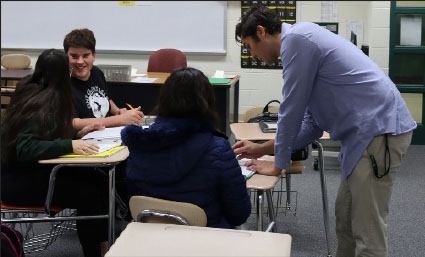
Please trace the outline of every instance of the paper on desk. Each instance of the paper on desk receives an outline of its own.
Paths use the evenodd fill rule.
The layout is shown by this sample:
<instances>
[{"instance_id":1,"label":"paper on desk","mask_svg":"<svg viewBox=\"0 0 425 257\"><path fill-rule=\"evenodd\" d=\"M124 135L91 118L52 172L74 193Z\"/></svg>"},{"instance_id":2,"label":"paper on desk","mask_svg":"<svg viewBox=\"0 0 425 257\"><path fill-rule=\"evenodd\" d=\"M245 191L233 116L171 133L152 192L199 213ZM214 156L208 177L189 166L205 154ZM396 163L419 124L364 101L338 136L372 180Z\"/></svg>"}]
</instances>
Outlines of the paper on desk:
<instances>
[{"instance_id":1,"label":"paper on desk","mask_svg":"<svg viewBox=\"0 0 425 257\"><path fill-rule=\"evenodd\" d=\"M121 145L121 142L118 142L114 143L100 143L96 144L99 146L98 154L101 153L102 153L108 150Z\"/></svg>"},{"instance_id":2,"label":"paper on desk","mask_svg":"<svg viewBox=\"0 0 425 257\"><path fill-rule=\"evenodd\" d=\"M266 122L266 123L268 127L268 129L277 129L277 123L270 123Z\"/></svg>"},{"instance_id":3,"label":"paper on desk","mask_svg":"<svg viewBox=\"0 0 425 257\"><path fill-rule=\"evenodd\" d=\"M254 170L248 170L246 166L245 166L248 161L252 159L244 158L240 160L238 160L238 162L240 166L242 171L242 175L245 176L246 179L248 179L256 173L256 171ZM264 159L256 159L259 160L266 160Z\"/></svg>"},{"instance_id":4,"label":"paper on desk","mask_svg":"<svg viewBox=\"0 0 425 257\"><path fill-rule=\"evenodd\" d=\"M215 74L210 78L217 78L232 79L238 75L239 74L233 73L225 73L224 71L216 70Z\"/></svg>"},{"instance_id":5,"label":"paper on desk","mask_svg":"<svg viewBox=\"0 0 425 257\"><path fill-rule=\"evenodd\" d=\"M212 77L213 78L224 78L224 71L218 70L217 69Z\"/></svg>"},{"instance_id":6,"label":"paper on desk","mask_svg":"<svg viewBox=\"0 0 425 257\"><path fill-rule=\"evenodd\" d=\"M237 76L239 75L235 73L225 73L223 77L223 78L228 79L232 79L236 77Z\"/></svg>"},{"instance_id":7,"label":"paper on desk","mask_svg":"<svg viewBox=\"0 0 425 257\"><path fill-rule=\"evenodd\" d=\"M83 140L92 139L106 139L117 138L121 138L121 130L125 127L123 126L120 127L106 128L103 130L94 131L89 133L83 137L82 138Z\"/></svg>"},{"instance_id":8,"label":"paper on desk","mask_svg":"<svg viewBox=\"0 0 425 257\"><path fill-rule=\"evenodd\" d=\"M158 79L159 78L155 78L139 77L134 78L136 79L131 80L131 82L146 83L151 83Z\"/></svg>"},{"instance_id":9,"label":"paper on desk","mask_svg":"<svg viewBox=\"0 0 425 257\"><path fill-rule=\"evenodd\" d=\"M249 170L245 167L247 166L240 166L242 171L242 175L245 176L246 180L247 179L254 175L257 172L254 170Z\"/></svg>"}]
</instances>

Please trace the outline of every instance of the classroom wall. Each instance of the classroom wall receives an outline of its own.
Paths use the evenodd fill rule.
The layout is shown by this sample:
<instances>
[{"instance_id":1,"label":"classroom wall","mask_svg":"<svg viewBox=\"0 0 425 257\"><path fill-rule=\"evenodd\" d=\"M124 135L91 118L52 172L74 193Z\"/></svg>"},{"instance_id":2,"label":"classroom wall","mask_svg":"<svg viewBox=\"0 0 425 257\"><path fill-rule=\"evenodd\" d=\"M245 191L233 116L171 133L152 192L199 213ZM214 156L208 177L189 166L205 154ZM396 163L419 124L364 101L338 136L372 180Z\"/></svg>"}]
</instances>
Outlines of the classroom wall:
<instances>
[{"instance_id":1,"label":"classroom wall","mask_svg":"<svg viewBox=\"0 0 425 257\"><path fill-rule=\"evenodd\" d=\"M243 114L250 106L264 106L269 100L276 99L281 100L281 90L283 83L280 70L248 69L240 69L240 46L234 41L234 32L235 26L240 19L241 9L241 5L240 1L227 1L227 55L223 56L199 55L187 55L188 66L197 68L208 74L213 74L216 69L239 73L241 75L240 84L239 114ZM363 21L363 42L358 42L359 47L362 43L369 45L369 50L370 56L388 75L389 47L389 35L390 1L338 1L337 4L339 28L339 35L345 37L345 22L348 20L359 20ZM139 72L143 72L147 70L149 55L143 54L113 54L97 53L95 64L130 64L133 68L137 68ZM321 1L297 1L297 21L306 21L321 22ZM31 65L34 67L37 57L41 52L22 52L30 55L32 61ZM2 50L1 54L17 53L17 51L12 52Z\"/></svg>"}]
</instances>

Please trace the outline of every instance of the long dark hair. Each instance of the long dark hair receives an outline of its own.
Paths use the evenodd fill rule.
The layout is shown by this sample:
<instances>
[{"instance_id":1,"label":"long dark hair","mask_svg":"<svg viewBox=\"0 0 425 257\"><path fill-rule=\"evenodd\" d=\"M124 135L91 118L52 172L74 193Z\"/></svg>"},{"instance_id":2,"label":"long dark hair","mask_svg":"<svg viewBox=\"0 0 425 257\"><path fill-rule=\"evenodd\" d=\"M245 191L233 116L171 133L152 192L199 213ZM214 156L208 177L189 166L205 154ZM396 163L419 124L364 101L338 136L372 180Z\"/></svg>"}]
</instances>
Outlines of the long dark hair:
<instances>
[{"instance_id":1,"label":"long dark hair","mask_svg":"<svg viewBox=\"0 0 425 257\"><path fill-rule=\"evenodd\" d=\"M173 71L161 88L158 105L156 107L154 113L160 117L181 118L189 118L202 119L212 121L215 127L217 127L218 121L215 105L215 96L214 91L207 77L200 71L194 68L187 67L183 67Z\"/></svg>"},{"instance_id":2,"label":"long dark hair","mask_svg":"<svg viewBox=\"0 0 425 257\"><path fill-rule=\"evenodd\" d=\"M71 138L73 131L72 127L73 109L69 63L67 55L62 51L54 49L50 49L44 51L38 58L35 68L34 73L24 78L17 84L16 89L7 108L6 115L2 123L2 133L7 133L3 136L5 147L2 152L5 161L9 160L15 156L17 139L18 133L30 122L36 124L38 130L31 133L35 133L45 140L52 140L56 138Z\"/></svg>"}]
</instances>

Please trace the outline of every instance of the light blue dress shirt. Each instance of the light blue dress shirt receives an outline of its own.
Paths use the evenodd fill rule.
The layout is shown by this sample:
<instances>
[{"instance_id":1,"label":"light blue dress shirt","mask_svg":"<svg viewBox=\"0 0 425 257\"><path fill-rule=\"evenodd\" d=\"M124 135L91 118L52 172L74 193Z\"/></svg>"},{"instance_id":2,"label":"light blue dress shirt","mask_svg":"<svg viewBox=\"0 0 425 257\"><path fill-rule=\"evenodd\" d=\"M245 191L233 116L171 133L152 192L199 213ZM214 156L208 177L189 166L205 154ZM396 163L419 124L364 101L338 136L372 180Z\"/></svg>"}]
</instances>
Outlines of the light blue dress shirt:
<instances>
[{"instance_id":1,"label":"light blue dress shirt","mask_svg":"<svg viewBox=\"0 0 425 257\"><path fill-rule=\"evenodd\" d=\"M390 133L395 135L405 133L412 130L417 126L397 88L387 75L374 62L352 43L341 37L313 23L301 22L293 25L283 23L281 39L281 57L283 68L283 74L284 86L282 90L283 98L279 111L278 128L275 143L275 165L282 169L289 169L291 152L304 146L321 137L324 130L330 133L331 140L340 140L342 144L338 160L342 163L344 181L350 175L367 146L374 137L381 134Z\"/></svg>"}]
</instances>

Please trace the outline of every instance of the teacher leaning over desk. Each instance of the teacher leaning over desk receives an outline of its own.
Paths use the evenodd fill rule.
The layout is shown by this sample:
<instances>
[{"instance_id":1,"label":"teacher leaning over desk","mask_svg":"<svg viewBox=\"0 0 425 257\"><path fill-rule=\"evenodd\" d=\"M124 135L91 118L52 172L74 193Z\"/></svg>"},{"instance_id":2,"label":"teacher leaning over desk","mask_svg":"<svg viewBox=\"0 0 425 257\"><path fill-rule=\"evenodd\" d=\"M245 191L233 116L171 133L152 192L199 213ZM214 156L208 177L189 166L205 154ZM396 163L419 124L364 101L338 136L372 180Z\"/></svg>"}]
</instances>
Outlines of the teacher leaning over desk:
<instances>
[{"instance_id":1,"label":"teacher leaning over desk","mask_svg":"<svg viewBox=\"0 0 425 257\"><path fill-rule=\"evenodd\" d=\"M262 144L257 144L247 141L237 142L233 147L235 153L241 155L237 158L257 158L265 154L275 154L275 163L253 160L246 165L262 174L277 175L290 167L291 152L302 147L321 137L323 131L329 132L332 140L340 140L342 145L338 160L342 163L342 179L335 204L336 228L338 242L337 257L364 256L387 256L387 220L389 204L396 171L411 141L412 132L417 126L397 88L387 75L367 56L353 44L341 37L313 23L301 22L292 25L281 22L274 12L265 7L254 6L241 19L236 28L236 40L250 50L252 57L270 64L280 55L282 61L284 86L282 90L283 99L279 109L278 127L275 139Z\"/></svg>"}]
</instances>

